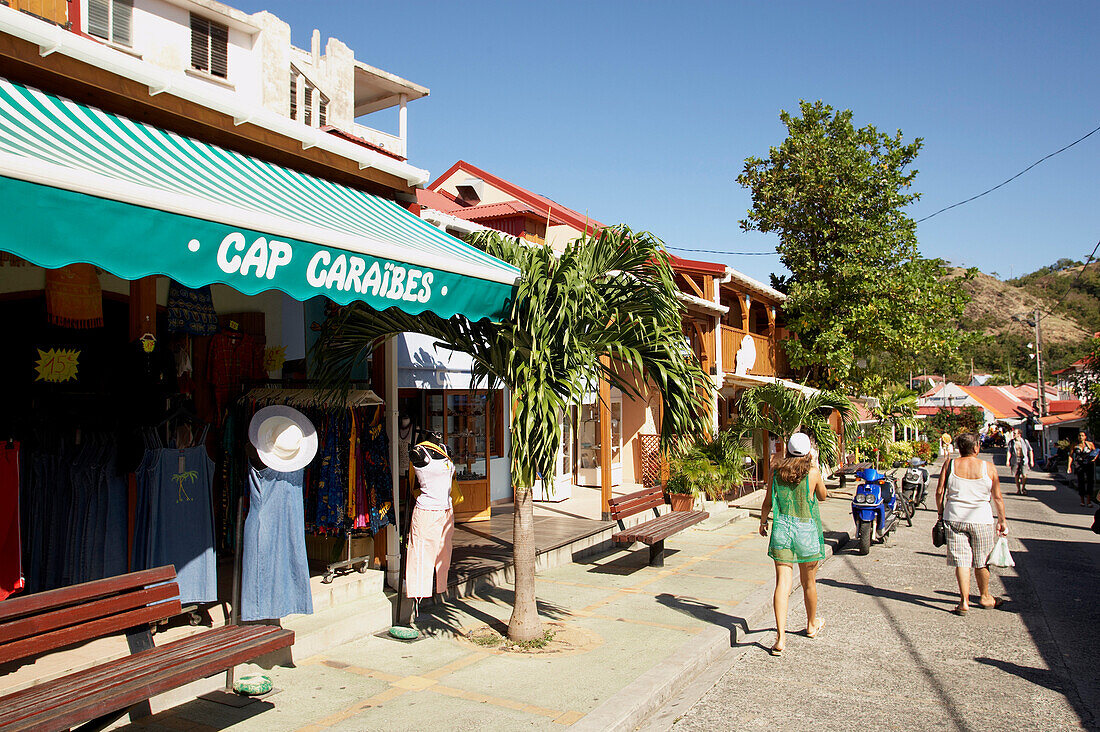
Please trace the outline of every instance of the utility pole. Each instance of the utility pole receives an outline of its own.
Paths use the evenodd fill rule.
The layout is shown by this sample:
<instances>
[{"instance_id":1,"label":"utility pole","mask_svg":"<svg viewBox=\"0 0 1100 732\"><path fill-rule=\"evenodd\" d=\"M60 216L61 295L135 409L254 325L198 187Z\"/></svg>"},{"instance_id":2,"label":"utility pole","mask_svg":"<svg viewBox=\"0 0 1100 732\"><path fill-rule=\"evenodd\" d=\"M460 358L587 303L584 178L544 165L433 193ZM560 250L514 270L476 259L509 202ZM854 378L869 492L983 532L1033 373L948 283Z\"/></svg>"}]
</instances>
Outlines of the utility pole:
<instances>
[{"instance_id":1,"label":"utility pole","mask_svg":"<svg viewBox=\"0 0 1100 732\"><path fill-rule=\"evenodd\" d=\"M1045 387L1043 376L1042 357L1041 324L1041 310L1036 308L1034 314L1035 340L1035 356L1037 372L1037 380L1040 426L1040 447L1045 460L1048 453L1045 430L1042 426L1041 419L1047 415L1047 409Z\"/></svg>"},{"instance_id":2,"label":"utility pole","mask_svg":"<svg viewBox=\"0 0 1100 732\"><path fill-rule=\"evenodd\" d=\"M1037 373L1037 381L1040 417L1047 416L1047 412L1045 388L1043 376L1042 357L1041 324L1040 320L1041 316L1041 311L1037 308L1035 311L1034 321L1035 325L1035 350Z\"/></svg>"}]
</instances>

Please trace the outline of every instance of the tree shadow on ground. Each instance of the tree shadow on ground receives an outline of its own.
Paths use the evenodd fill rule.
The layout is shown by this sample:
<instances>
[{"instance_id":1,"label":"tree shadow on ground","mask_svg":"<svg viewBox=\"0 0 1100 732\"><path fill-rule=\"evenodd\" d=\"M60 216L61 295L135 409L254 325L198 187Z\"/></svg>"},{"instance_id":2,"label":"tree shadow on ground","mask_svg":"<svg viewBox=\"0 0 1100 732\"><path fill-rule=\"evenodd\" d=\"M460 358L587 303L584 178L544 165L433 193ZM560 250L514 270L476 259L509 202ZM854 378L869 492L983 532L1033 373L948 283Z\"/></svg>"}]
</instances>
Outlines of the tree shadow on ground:
<instances>
[{"instance_id":1,"label":"tree shadow on ground","mask_svg":"<svg viewBox=\"0 0 1100 732\"><path fill-rule=\"evenodd\" d=\"M706 623L728 629L730 636L730 647L738 647L737 630L741 629L743 635L749 635L750 631L744 618L721 612L717 606L693 598L674 595L667 593L661 593L654 598L662 605Z\"/></svg>"},{"instance_id":2,"label":"tree shadow on ground","mask_svg":"<svg viewBox=\"0 0 1100 732\"><path fill-rule=\"evenodd\" d=\"M478 602L489 603L497 607L510 611L514 601L514 591L486 583L476 589L470 596L463 598L452 598L422 608L414 623L415 627L427 636L462 635L464 627L468 624L471 618L493 628L505 635L507 631L507 621L478 606ZM556 620L573 616L569 609L557 604L541 600L536 600L537 611L540 617L545 619Z\"/></svg>"},{"instance_id":3,"label":"tree shadow on ground","mask_svg":"<svg viewBox=\"0 0 1100 732\"><path fill-rule=\"evenodd\" d=\"M1060 676L1052 670L1025 666L1007 661L985 657L975 657L975 661L982 664L999 668L1006 673L1010 674L1030 683L1041 686L1061 694L1065 694L1067 688Z\"/></svg>"},{"instance_id":4,"label":"tree shadow on ground","mask_svg":"<svg viewBox=\"0 0 1100 732\"><path fill-rule=\"evenodd\" d=\"M954 605L947 601L897 590L841 581L829 578L818 578L818 584L849 590L857 593L879 598L899 601L917 605L942 612L949 612ZM939 603L947 603L945 606Z\"/></svg>"}]
</instances>

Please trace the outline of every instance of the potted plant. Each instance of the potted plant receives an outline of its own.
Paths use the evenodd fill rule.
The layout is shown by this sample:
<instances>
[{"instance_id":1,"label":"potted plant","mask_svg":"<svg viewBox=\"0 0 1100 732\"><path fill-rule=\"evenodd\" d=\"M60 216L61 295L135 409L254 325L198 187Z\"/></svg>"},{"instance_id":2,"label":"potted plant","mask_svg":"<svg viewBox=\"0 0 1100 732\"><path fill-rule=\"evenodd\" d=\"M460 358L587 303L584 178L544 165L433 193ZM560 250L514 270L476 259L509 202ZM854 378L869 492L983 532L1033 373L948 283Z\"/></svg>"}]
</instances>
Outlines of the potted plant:
<instances>
[{"instance_id":1,"label":"potted plant","mask_svg":"<svg viewBox=\"0 0 1100 732\"><path fill-rule=\"evenodd\" d=\"M684 445L669 458L669 478L666 488L673 510L692 510L696 500L719 500L742 485L748 469L745 458L752 455L743 445L739 434L734 430L723 430L712 438L700 439Z\"/></svg>"}]
</instances>

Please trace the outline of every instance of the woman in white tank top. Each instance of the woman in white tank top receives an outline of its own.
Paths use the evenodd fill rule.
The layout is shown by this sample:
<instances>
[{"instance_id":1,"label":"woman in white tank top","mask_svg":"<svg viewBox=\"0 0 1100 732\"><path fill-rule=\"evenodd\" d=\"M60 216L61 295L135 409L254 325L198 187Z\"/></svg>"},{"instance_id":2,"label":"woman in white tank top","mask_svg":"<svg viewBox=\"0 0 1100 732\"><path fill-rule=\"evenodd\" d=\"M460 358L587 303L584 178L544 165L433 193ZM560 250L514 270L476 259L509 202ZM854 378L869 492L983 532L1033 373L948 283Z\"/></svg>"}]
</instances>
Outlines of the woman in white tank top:
<instances>
[{"instance_id":1,"label":"woman in white tank top","mask_svg":"<svg viewBox=\"0 0 1100 732\"><path fill-rule=\"evenodd\" d=\"M966 433L958 437L956 443L960 456L946 463L940 474L936 497L939 516L944 522L947 541L947 564L954 567L960 593L960 603L952 612L958 615L965 615L970 606L969 589L971 568L974 573L980 594L979 605L983 608L996 608L1002 603L1001 598L993 596L989 590L988 558L994 546L996 535L1007 535L1004 503L995 466L977 457L978 435ZM995 523L993 510L995 505L998 514Z\"/></svg>"}]
</instances>

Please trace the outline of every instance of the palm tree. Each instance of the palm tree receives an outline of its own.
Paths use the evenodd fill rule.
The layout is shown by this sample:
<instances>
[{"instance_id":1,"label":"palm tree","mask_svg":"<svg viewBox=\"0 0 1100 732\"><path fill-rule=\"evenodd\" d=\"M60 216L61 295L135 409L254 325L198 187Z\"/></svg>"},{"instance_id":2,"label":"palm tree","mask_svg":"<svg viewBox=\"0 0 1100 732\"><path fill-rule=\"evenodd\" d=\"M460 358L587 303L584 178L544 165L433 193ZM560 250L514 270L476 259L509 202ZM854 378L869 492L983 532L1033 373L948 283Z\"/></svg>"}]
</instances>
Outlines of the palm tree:
<instances>
[{"instance_id":1,"label":"palm tree","mask_svg":"<svg viewBox=\"0 0 1100 732\"><path fill-rule=\"evenodd\" d=\"M897 428L910 426L914 424L915 417L919 395L916 391L905 388L901 388L887 393L879 398L877 407L872 410L875 417L890 426L892 441L896 440L896 434Z\"/></svg>"},{"instance_id":2,"label":"palm tree","mask_svg":"<svg viewBox=\"0 0 1100 732\"><path fill-rule=\"evenodd\" d=\"M460 316L445 319L427 312L414 316L393 308L379 312L359 303L348 306L327 322L316 350L320 378L333 388L348 382L352 369L377 339L404 332L418 332L437 338L445 347L471 355L475 381L491 388L504 385L514 398L510 424L512 481L515 495L514 538L515 596L508 637L522 642L542 633L535 605L535 555L532 491L537 475L552 476L561 438L559 415L569 406L582 400L589 386L602 377L628 395L644 399L648 383L663 397L662 443L667 446L675 435L694 435L707 430L707 378L698 362L685 348L675 281L662 244L655 236L618 226L575 240L561 252L490 232L475 234L470 243L521 269L521 280L507 316L502 323L472 322Z\"/></svg>"},{"instance_id":3,"label":"palm tree","mask_svg":"<svg viewBox=\"0 0 1100 732\"><path fill-rule=\"evenodd\" d=\"M764 430L780 438L784 443L796 432L804 432L811 436L817 444L820 462L824 465L838 465L840 460L840 453L838 435L830 428L829 417L834 410L840 414L845 434L854 435L857 423L857 414L854 406L847 396L837 391L821 391L807 395L776 382L747 389L739 400L739 416L743 427L749 430Z\"/></svg>"}]
</instances>

